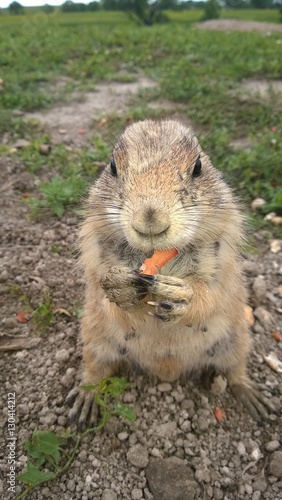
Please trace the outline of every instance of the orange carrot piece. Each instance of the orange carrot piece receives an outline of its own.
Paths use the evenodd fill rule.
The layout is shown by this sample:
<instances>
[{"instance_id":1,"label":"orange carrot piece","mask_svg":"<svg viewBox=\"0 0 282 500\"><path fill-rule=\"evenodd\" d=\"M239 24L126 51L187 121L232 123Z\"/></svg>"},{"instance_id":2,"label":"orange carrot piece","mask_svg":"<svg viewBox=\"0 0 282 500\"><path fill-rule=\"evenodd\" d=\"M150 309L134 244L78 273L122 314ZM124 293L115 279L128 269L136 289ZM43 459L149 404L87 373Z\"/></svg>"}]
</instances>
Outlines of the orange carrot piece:
<instances>
[{"instance_id":1,"label":"orange carrot piece","mask_svg":"<svg viewBox=\"0 0 282 500\"><path fill-rule=\"evenodd\" d=\"M151 258L146 259L142 265L140 269L140 274L144 274L153 275L157 274L158 270L159 269L172 259L178 254L178 252L174 247L173 249L165 250L156 250Z\"/></svg>"}]
</instances>

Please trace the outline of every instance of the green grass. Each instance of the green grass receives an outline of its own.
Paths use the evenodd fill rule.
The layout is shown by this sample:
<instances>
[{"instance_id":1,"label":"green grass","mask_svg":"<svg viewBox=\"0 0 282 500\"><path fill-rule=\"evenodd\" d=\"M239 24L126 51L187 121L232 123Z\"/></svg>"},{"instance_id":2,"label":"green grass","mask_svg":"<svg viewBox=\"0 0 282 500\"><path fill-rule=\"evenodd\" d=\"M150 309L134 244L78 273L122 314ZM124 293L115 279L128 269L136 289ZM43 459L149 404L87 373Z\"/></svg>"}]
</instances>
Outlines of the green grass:
<instances>
[{"instance_id":1,"label":"green grass","mask_svg":"<svg viewBox=\"0 0 282 500\"><path fill-rule=\"evenodd\" d=\"M23 16L1 16L0 71L0 134L8 130L12 141L23 136L31 141L31 146L17 153L29 170L36 173L46 162L55 176L52 182L39 184L39 207L49 206L54 214L60 216L69 205L76 204L87 183L96 174L95 161L107 161L111 146L93 130L93 145L75 155L63 147L54 149L48 158L40 156L39 144L48 140L39 126L11 116L14 107L26 111L49 107L75 89L93 89L100 81L133 81L140 71L159 82L159 88L150 92L142 91L134 106L115 120L113 116L105 128L112 127L116 135L129 121L162 114L147 107L147 100L162 98L183 104L182 116L193 122L194 127L216 166L224 171L231 181L248 200L256 196L265 196L272 206L280 205L281 193L277 180L280 174L282 111L281 96L271 95L265 100L253 94L246 100L240 96L240 85L244 79L282 79L281 50L281 32L266 36L261 33L195 31L191 22L201 15L201 11L188 11L169 13L176 20L167 25L157 25L150 28L136 26L122 13L65 14L57 13L41 22L34 13ZM250 150L234 151L229 145L230 141L244 136L250 137L253 145ZM230 11L228 15L256 19L260 16L274 15L276 11ZM70 81L63 90L54 91L54 84L62 76L69 77ZM7 146L1 146L2 155L7 153ZM80 186L74 180L78 178L83 179ZM98 132L103 135L103 127Z\"/></svg>"},{"instance_id":2,"label":"green grass","mask_svg":"<svg viewBox=\"0 0 282 500\"><path fill-rule=\"evenodd\" d=\"M267 22L274 23L280 23L280 18L278 9L222 9L221 13L221 17L225 19L237 19L249 21ZM169 18L174 21L185 23L200 22L203 18L204 14L203 10L198 9L196 10L171 11L167 11Z\"/></svg>"},{"instance_id":3,"label":"green grass","mask_svg":"<svg viewBox=\"0 0 282 500\"><path fill-rule=\"evenodd\" d=\"M280 21L279 11L277 7L277 9L241 9L243 10L237 9L222 9L222 18L230 18L243 20L250 21L267 22L272 23L279 23Z\"/></svg>"}]
</instances>

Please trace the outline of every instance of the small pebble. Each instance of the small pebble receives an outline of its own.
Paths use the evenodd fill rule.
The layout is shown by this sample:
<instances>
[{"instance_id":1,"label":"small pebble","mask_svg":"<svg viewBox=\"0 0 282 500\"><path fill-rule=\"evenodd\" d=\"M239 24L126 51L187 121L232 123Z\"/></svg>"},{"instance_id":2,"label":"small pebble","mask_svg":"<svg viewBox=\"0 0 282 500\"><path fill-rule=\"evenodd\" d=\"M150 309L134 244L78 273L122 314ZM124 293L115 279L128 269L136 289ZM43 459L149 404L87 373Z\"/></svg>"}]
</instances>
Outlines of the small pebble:
<instances>
[{"instance_id":1,"label":"small pebble","mask_svg":"<svg viewBox=\"0 0 282 500\"><path fill-rule=\"evenodd\" d=\"M127 458L131 464L139 468L144 468L148 465L149 461L148 450L144 447L138 444L133 446L132 446L127 453Z\"/></svg>"},{"instance_id":2,"label":"small pebble","mask_svg":"<svg viewBox=\"0 0 282 500\"><path fill-rule=\"evenodd\" d=\"M252 496L252 500L260 500L261 496L261 492L259 491L255 491Z\"/></svg>"},{"instance_id":3,"label":"small pebble","mask_svg":"<svg viewBox=\"0 0 282 500\"><path fill-rule=\"evenodd\" d=\"M272 441L271 441L267 443L266 443L265 447L266 451L271 452L278 450L280 448L280 444L278 440L274 440Z\"/></svg>"},{"instance_id":4,"label":"small pebble","mask_svg":"<svg viewBox=\"0 0 282 500\"><path fill-rule=\"evenodd\" d=\"M65 349L62 349L58 351L55 356L56 361L60 362L64 362L68 360L70 355L69 356L69 352Z\"/></svg>"},{"instance_id":5,"label":"small pebble","mask_svg":"<svg viewBox=\"0 0 282 500\"><path fill-rule=\"evenodd\" d=\"M143 494L142 490L137 488L134 488L131 493L131 496L132 500L140 500L142 498Z\"/></svg>"},{"instance_id":6,"label":"small pebble","mask_svg":"<svg viewBox=\"0 0 282 500\"><path fill-rule=\"evenodd\" d=\"M253 289L254 296L256 300L257 305L259 305L265 298L267 290L266 282L263 276L260 275L256 277L253 283L252 289Z\"/></svg>"},{"instance_id":7,"label":"small pebble","mask_svg":"<svg viewBox=\"0 0 282 500\"><path fill-rule=\"evenodd\" d=\"M253 490L252 486L248 484L246 484L244 485L246 493L250 495L252 494Z\"/></svg>"},{"instance_id":8,"label":"small pebble","mask_svg":"<svg viewBox=\"0 0 282 500\"><path fill-rule=\"evenodd\" d=\"M118 439L121 441L124 441L128 439L129 434L127 432L123 431L124 432L120 432L118 435Z\"/></svg>"},{"instance_id":9,"label":"small pebble","mask_svg":"<svg viewBox=\"0 0 282 500\"><path fill-rule=\"evenodd\" d=\"M219 375L215 377L211 386L211 393L215 395L224 393L226 389L227 385L227 380L223 377L220 375Z\"/></svg>"},{"instance_id":10,"label":"small pebble","mask_svg":"<svg viewBox=\"0 0 282 500\"><path fill-rule=\"evenodd\" d=\"M282 478L282 451L276 451L271 455L269 463L269 474L270 474L280 479Z\"/></svg>"},{"instance_id":11,"label":"small pebble","mask_svg":"<svg viewBox=\"0 0 282 500\"><path fill-rule=\"evenodd\" d=\"M172 390L172 386L171 384L166 382L161 382L163 383L158 384L157 388L159 392L168 392Z\"/></svg>"},{"instance_id":12,"label":"small pebble","mask_svg":"<svg viewBox=\"0 0 282 500\"><path fill-rule=\"evenodd\" d=\"M257 198L252 201L251 206L252 210L256 210L265 205L267 201L262 198Z\"/></svg>"},{"instance_id":13,"label":"small pebble","mask_svg":"<svg viewBox=\"0 0 282 500\"><path fill-rule=\"evenodd\" d=\"M102 495L102 496L101 500L117 500L117 494L111 489L105 489Z\"/></svg>"},{"instance_id":14,"label":"small pebble","mask_svg":"<svg viewBox=\"0 0 282 500\"><path fill-rule=\"evenodd\" d=\"M264 308L260 306L254 310L254 315L259 321L264 328L269 329L273 323L273 319L270 313Z\"/></svg>"}]
</instances>

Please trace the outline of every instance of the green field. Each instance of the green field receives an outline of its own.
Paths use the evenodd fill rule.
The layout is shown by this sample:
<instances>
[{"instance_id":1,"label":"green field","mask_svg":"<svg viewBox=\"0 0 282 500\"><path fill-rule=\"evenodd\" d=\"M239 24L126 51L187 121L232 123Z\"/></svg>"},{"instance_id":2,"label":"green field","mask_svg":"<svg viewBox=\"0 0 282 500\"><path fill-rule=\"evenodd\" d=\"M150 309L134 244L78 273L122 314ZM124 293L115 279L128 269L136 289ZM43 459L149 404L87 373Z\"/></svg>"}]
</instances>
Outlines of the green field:
<instances>
[{"instance_id":1,"label":"green field","mask_svg":"<svg viewBox=\"0 0 282 500\"><path fill-rule=\"evenodd\" d=\"M264 9L260 10L248 9L223 9L221 15L222 18L227 19L232 19L249 20L261 22L267 22L278 23L280 18L278 10L272 9ZM204 12L201 10L185 10L181 11L168 11L168 15L172 20L180 22L197 22L201 20L203 16Z\"/></svg>"},{"instance_id":2,"label":"green field","mask_svg":"<svg viewBox=\"0 0 282 500\"><path fill-rule=\"evenodd\" d=\"M141 93L134 108L127 111L129 115L138 119L155 114L146 106L149 99L165 99L183 104L182 118L191 120L215 164L224 171L233 184L247 200L257 196L267 197L269 208L278 208L282 197L278 182L281 165L281 146L282 110L281 95L272 93L263 98L254 93L245 98L240 91L242 82L246 79L277 81L282 79L281 50L282 33L276 33L266 36L262 33L214 32L194 29L192 22L201 17L201 11L170 12L173 22L148 28L135 25L124 13L105 12L76 14L62 14L58 12L48 16L33 10L30 14L22 16L0 15L1 40L0 46L0 134L8 131L15 137L30 135L35 144L23 159L34 171L40 160L36 146L38 142L37 131L21 119L13 117L12 109L28 111L51 106L74 90L88 91L93 90L98 82L135 80L140 72L159 82L159 88L147 96L146 92ZM245 19L278 20L278 12L274 11L228 11L228 15ZM254 147L238 150L230 148L230 142L243 137L250 139ZM63 93L50 91L51 87L62 76L69 76L70 82L64 89ZM123 119L111 117L115 129L121 129L128 120L125 112ZM168 116L169 112L161 111L157 115ZM2 154L6 154L5 147L1 147Z\"/></svg>"},{"instance_id":3,"label":"green field","mask_svg":"<svg viewBox=\"0 0 282 500\"><path fill-rule=\"evenodd\" d=\"M10 15L6 8L0 17L0 26L5 25L16 24L20 25L42 21L48 18L48 23L71 24L97 23L98 24L133 24L127 13L119 12L111 12L105 11L77 13L61 13L57 8L53 14L44 14L40 8L26 8L24 16L20 15ZM222 9L221 18L229 19L252 20L252 21L278 23L280 22L279 9ZM169 18L173 21L188 23L199 22L202 18L204 13L203 10L197 9L198 10L165 11Z\"/></svg>"}]
</instances>

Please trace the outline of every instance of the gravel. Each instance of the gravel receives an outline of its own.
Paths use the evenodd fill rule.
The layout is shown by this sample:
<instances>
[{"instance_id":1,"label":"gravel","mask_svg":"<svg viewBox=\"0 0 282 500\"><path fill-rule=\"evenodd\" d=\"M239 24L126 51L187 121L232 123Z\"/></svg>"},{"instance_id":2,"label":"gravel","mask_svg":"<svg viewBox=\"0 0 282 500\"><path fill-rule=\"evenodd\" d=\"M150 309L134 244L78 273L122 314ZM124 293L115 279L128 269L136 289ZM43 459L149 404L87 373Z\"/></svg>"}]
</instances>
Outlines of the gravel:
<instances>
[{"instance_id":1,"label":"gravel","mask_svg":"<svg viewBox=\"0 0 282 500\"><path fill-rule=\"evenodd\" d=\"M85 437L71 466L58 479L40 486L28 495L29 500L53 499L72 500L100 499L105 500L139 499L144 500L200 500L205 499L226 500L281 499L282 477L281 416L273 415L262 426L258 426L232 396L223 376L216 378L212 391L203 388L198 379L178 381L174 383L160 382L144 374L137 375L132 372L130 379L131 386L122 398L122 402L134 408L138 416L134 424L115 418L98 434ZM69 391L79 380L81 365L81 344L79 336L79 322L76 313L82 302L83 292L83 281L76 267L73 251L77 228L77 217L67 215L60 220L50 217L30 222L28 209L22 198L22 192L35 193L37 188L32 176L27 175L22 164L16 158L0 159L0 183L7 186L2 192L0 200L1 206L0 289L1 293L0 346L15 345L15 349L2 351L0 362L0 411L1 449L0 466L3 473L0 482L0 496L6 500L14 499L15 495L7 491L7 474L9 470L7 446L7 393L16 393L16 409L15 418L17 442L16 453L17 474L23 472L26 466L27 454L24 444L35 429L65 433L70 427L65 399ZM282 392L281 377L266 364L264 357L272 351L282 360L282 343L275 340L270 333L281 331L281 301L282 251L271 252L272 242L264 238L263 233L257 232L252 235L259 254L246 255L244 265L250 297L249 301L256 319L252 334L253 345L249 363L249 371L254 382L258 383L265 398L270 398L278 408L282 406ZM43 291L52 297L53 321L39 338L32 322L20 323L15 318L24 305L20 297L24 293L34 309L43 301ZM227 419L218 424L213 414L215 406L224 409ZM17 480L16 493L20 494L21 486ZM58 253L51 251L56 246Z\"/></svg>"}]
</instances>

